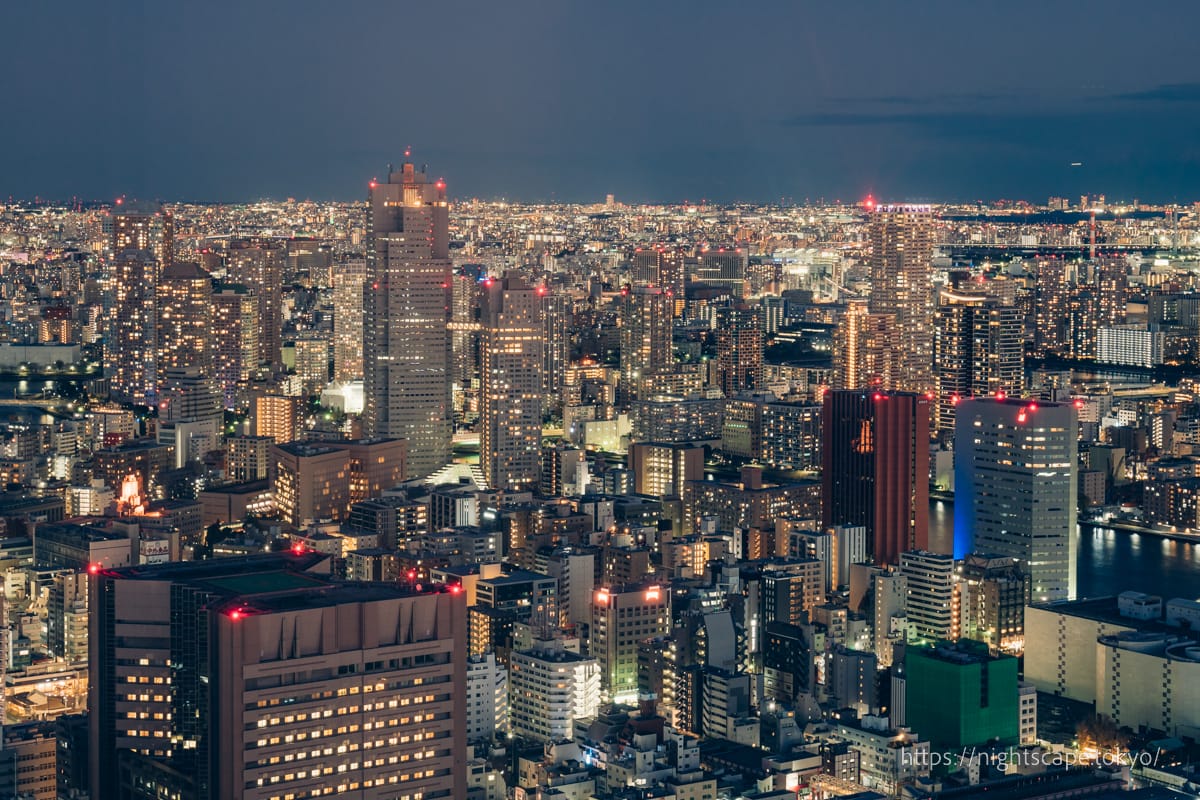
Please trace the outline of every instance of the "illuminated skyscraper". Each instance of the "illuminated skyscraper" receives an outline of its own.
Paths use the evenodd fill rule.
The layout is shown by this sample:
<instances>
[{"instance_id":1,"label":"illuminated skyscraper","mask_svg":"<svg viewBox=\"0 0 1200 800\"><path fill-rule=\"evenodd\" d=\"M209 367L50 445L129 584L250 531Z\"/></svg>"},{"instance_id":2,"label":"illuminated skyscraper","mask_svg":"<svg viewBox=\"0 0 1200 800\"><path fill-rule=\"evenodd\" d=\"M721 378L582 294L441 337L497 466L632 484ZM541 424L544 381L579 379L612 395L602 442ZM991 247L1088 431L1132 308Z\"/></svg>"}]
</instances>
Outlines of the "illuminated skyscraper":
<instances>
[{"instance_id":1,"label":"illuminated skyscraper","mask_svg":"<svg viewBox=\"0 0 1200 800\"><path fill-rule=\"evenodd\" d=\"M957 408L955 442L955 495L972 500L955 504L955 557L962 558L972 552L1019 558L1031 577L1033 603L1070 599L1075 597L1077 538L1077 427L1075 407L1071 404L1045 403L1008 398L1002 400L992 398L962 402Z\"/></svg>"},{"instance_id":2,"label":"illuminated skyscraper","mask_svg":"<svg viewBox=\"0 0 1200 800\"><path fill-rule=\"evenodd\" d=\"M104 352L105 374L110 376L113 393L136 402L152 401L157 384L157 364L156 293L162 269L173 262L173 219L157 205L126 203L115 209L112 215L112 249L113 257L111 279L113 307L108 319Z\"/></svg>"},{"instance_id":3,"label":"illuminated skyscraper","mask_svg":"<svg viewBox=\"0 0 1200 800\"><path fill-rule=\"evenodd\" d=\"M898 352L898 370L896 388L908 391L926 391L933 388L933 319L932 252L934 241L934 221L930 208L923 206L881 206L872 213L869 230L871 289L870 312L894 316L896 329L895 345Z\"/></svg>"},{"instance_id":4,"label":"illuminated skyscraper","mask_svg":"<svg viewBox=\"0 0 1200 800\"><path fill-rule=\"evenodd\" d=\"M124 250L117 254L113 265L114 307L108 323L104 351L104 366L106 375L111 376L112 393L136 403L152 401L157 381L156 357L155 295L159 266L153 254L144 250Z\"/></svg>"},{"instance_id":5,"label":"illuminated skyscraper","mask_svg":"<svg viewBox=\"0 0 1200 800\"><path fill-rule=\"evenodd\" d=\"M635 250L631 258L630 269L630 280L633 285L660 288L669 291L676 302L674 312L677 315L682 312L686 289L687 276L686 272L687 262L683 249L677 246L660 244L652 247L640 247Z\"/></svg>"},{"instance_id":6,"label":"illuminated skyscraper","mask_svg":"<svg viewBox=\"0 0 1200 800\"><path fill-rule=\"evenodd\" d=\"M124 251L139 250L152 253L162 267L174 261L173 237L174 221L171 213L153 202L119 202L111 214L112 234L111 248L114 256Z\"/></svg>"},{"instance_id":7,"label":"illuminated skyscraper","mask_svg":"<svg viewBox=\"0 0 1200 800\"><path fill-rule=\"evenodd\" d=\"M89 661L90 767L91 797L165 796L203 800L238 797L250 800L327 795L333 790L346 797L465 798L466 791L466 626L464 594L444 588L334 582L327 555L287 552L96 572L91 576Z\"/></svg>"},{"instance_id":8,"label":"illuminated skyscraper","mask_svg":"<svg viewBox=\"0 0 1200 800\"><path fill-rule=\"evenodd\" d=\"M549 402L560 402L565 380L565 372L570 356L571 298L563 293L547 292L542 298L542 309L544 337L543 346L543 389Z\"/></svg>"},{"instance_id":9,"label":"illuminated skyscraper","mask_svg":"<svg viewBox=\"0 0 1200 800\"><path fill-rule=\"evenodd\" d=\"M662 289L634 288L623 293L620 310L621 319L620 348L621 383L630 397L638 397L640 382L652 371L670 367L673 363L673 315L672 296Z\"/></svg>"},{"instance_id":10,"label":"illuminated skyscraper","mask_svg":"<svg viewBox=\"0 0 1200 800\"><path fill-rule=\"evenodd\" d=\"M1019 397L1024 389L1024 322L1017 307L1000 304L983 296L954 292L942 292L935 323L936 428L940 431L954 431L954 410L962 399L994 395L998 392Z\"/></svg>"},{"instance_id":11,"label":"illuminated skyscraper","mask_svg":"<svg viewBox=\"0 0 1200 800\"><path fill-rule=\"evenodd\" d=\"M1068 262L1055 258L1040 259L1036 265L1036 322L1034 354L1038 356L1056 355L1068 358L1095 359L1099 328L1122 324L1126 318L1127 264L1122 258L1103 257L1088 261Z\"/></svg>"},{"instance_id":12,"label":"illuminated skyscraper","mask_svg":"<svg viewBox=\"0 0 1200 800\"><path fill-rule=\"evenodd\" d=\"M364 432L368 435L407 439L410 477L426 477L449 461L451 440L450 320L452 267L449 257L448 208L443 181L431 182L409 162L397 172L390 172L386 181L369 185L369 232L367 280L364 291Z\"/></svg>"},{"instance_id":13,"label":"illuminated skyscraper","mask_svg":"<svg viewBox=\"0 0 1200 800\"><path fill-rule=\"evenodd\" d=\"M541 306L544 289L533 289L517 273L508 273L502 279L485 281L481 302L482 348L481 431L481 467L490 489L527 490L536 486L540 477L542 418L543 323Z\"/></svg>"},{"instance_id":14,"label":"illuminated skyscraper","mask_svg":"<svg viewBox=\"0 0 1200 800\"><path fill-rule=\"evenodd\" d=\"M878 388L891 389L895 387L899 355L894 342L895 333L895 315L869 313L867 303L862 300L851 300L838 321L834 334L833 364L834 368L834 387L844 389Z\"/></svg>"},{"instance_id":15,"label":"illuminated skyscraper","mask_svg":"<svg viewBox=\"0 0 1200 800\"><path fill-rule=\"evenodd\" d=\"M213 355L213 324L212 277L197 264L189 262L178 262L168 265L162 272L157 294L158 306L157 321L158 369L160 373L169 368L182 367L196 367L206 375L211 375Z\"/></svg>"},{"instance_id":16,"label":"illuminated skyscraper","mask_svg":"<svg viewBox=\"0 0 1200 800\"><path fill-rule=\"evenodd\" d=\"M1038 260L1035 265L1036 285L1034 304L1035 322L1033 354L1037 357L1063 354L1065 350L1064 333L1066 312L1069 295L1069 278L1067 264L1057 258L1044 258Z\"/></svg>"},{"instance_id":17,"label":"illuminated skyscraper","mask_svg":"<svg viewBox=\"0 0 1200 800\"><path fill-rule=\"evenodd\" d=\"M896 564L902 551L927 549L929 518L929 434L930 400L923 394L861 390L840 390L826 393L823 413L822 528L838 525L866 526L868 550L877 564Z\"/></svg>"},{"instance_id":18,"label":"illuminated skyscraper","mask_svg":"<svg viewBox=\"0 0 1200 800\"><path fill-rule=\"evenodd\" d=\"M743 391L753 391L763 388L764 331L761 306L740 305L717 310L717 351L719 380L722 390L727 397Z\"/></svg>"},{"instance_id":19,"label":"illuminated skyscraper","mask_svg":"<svg viewBox=\"0 0 1200 800\"><path fill-rule=\"evenodd\" d=\"M213 375L223 394L225 407L230 409L238 406L241 390L248 384L258 364L259 348L258 301L253 292L241 285L224 285L212 294L213 317L212 342Z\"/></svg>"},{"instance_id":20,"label":"illuminated skyscraper","mask_svg":"<svg viewBox=\"0 0 1200 800\"><path fill-rule=\"evenodd\" d=\"M265 240L244 240L231 241L227 256L227 269L230 280L245 285L253 290L258 301L259 345L258 362L266 364L281 363L282 308L282 287L284 266L287 258L286 248L282 242Z\"/></svg>"},{"instance_id":21,"label":"illuminated skyscraper","mask_svg":"<svg viewBox=\"0 0 1200 800\"><path fill-rule=\"evenodd\" d=\"M366 277L366 261L355 258L339 264L333 273L334 337L333 346L334 380L340 382L359 380L363 379L363 289Z\"/></svg>"}]
</instances>

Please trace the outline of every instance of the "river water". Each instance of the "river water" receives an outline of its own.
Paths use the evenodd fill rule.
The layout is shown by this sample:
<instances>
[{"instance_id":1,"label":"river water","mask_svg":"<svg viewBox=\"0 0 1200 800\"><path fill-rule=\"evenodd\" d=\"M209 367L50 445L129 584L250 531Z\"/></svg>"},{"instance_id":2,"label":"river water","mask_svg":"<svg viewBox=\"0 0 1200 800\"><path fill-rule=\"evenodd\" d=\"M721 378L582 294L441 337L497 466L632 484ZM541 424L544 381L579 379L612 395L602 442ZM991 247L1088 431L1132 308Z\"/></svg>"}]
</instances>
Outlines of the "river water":
<instances>
[{"instance_id":1,"label":"river water","mask_svg":"<svg viewBox=\"0 0 1200 800\"><path fill-rule=\"evenodd\" d=\"M1113 529L1082 527L1078 551L1077 595L1081 598L1113 595L1126 590L1134 590L1162 596L1166 599L1177 597L1200 599L1200 545ZM931 503L930 526L930 549L936 552L953 552L953 504L935 500Z\"/></svg>"}]
</instances>

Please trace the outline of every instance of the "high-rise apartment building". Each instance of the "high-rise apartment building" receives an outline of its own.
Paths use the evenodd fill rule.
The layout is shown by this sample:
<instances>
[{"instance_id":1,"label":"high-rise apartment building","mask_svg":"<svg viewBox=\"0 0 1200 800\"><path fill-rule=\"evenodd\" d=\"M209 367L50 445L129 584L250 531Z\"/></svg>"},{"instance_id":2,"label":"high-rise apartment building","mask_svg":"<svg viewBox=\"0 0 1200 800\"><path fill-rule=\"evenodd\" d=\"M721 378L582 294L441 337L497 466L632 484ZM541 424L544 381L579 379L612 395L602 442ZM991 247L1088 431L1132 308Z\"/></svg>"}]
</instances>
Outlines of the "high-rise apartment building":
<instances>
[{"instance_id":1,"label":"high-rise apartment building","mask_svg":"<svg viewBox=\"0 0 1200 800\"><path fill-rule=\"evenodd\" d=\"M114 255L126 250L139 250L152 253L160 265L164 266L174 262L174 248L173 244L174 220L171 212L154 203L139 201L120 201L111 211L111 248Z\"/></svg>"},{"instance_id":2,"label":"high-rise apartment building","mask_svg":"<svg viewBox=\"0 0 1200 800\"><path fill-rule=\"evenodd\" d=\"M1033 603L1069 599L1075 597L1077 533L1077 425L1074 405L996 398L967 401L958 405L955 438L955 495L972 500L955 504L955 556L962 557L973 552L1018 558L1030 573Z\"/></svg>"},{"instance_id":3,"label":"high-rise apartment building","mask_svg":"<svg viewBox=\"0 0 1200 800\"><path fill-rule=\"evenodd\" d=\"M825 394L823 419L822 528L838 525L861 525L866 527L868 546L876 564L896 564L902 551L928 549L929 433L930 399L920 393L838 390Z\"/></svg>"},{"instance_id":4,"label":"high-rise apartment building","mask_svg":"<svg viewBox=\"0 0 1200 800\"><path fill-rule=\"evenodd\" d=\"M570 340L569 333L572 323L572 299L566 294L547 291L541 298L542 303L543 335L543 367L542 371L543 389L548 402L562 402L566 368L570 360Z\"/></svg>"},{"instance_id":5,"label":"high-rise apartment building","mask_svg":"<svg viewBox=\"0 0 1200 800\"><path fill-rule=\"evenodd\" d=\"M868 388L895 389L898 377L898 364L899 352L896 342L896 319L894 314L870 313L868 304L861 300L851 300L840 316L835 329L833 346L834 388L845 389L859 389Z\"/></svg>"},{"instance_id":6,"label":"high-rise apartment building","mask_svg":"<svg viewBox=\"0 0 1200 800\"><path fill-rule=\"evenodd\" d=\"M93 797L142 797L148 786L174 797L204 800L233 797L260 800L336 795L360 798L465 798L465 604L461 593L434 587L423 590L397 585L338 583L329 579L329 558L318 553L284 553L102 571L92 577L89 687L91 792Z\"/></svg>"},{"instance_id":7,"label":"high-rise apartment building","mask_svg":"<svg viewBox=\"0 0 1200 800\"><path fill-rule=\"evenodd\" d=\"M660 288L635 288L623 292L620 308L620 355L621 383L629 397L640 397L639 391L642 383L651 372L669 367L673 364L673 347L672 336L673 326L672 297Z\"/></svg>"},{"instance_id":8,"label":"high-rise apartment building","mask_svg":"<svg viewBox=\"0 0 1200 800\"><path fill-rule=\"evenodd\" d=\"M259 332L258 299L252 291L241 285L222 285L211 295L213 324L210 336L210 344L212 351L212 373L223 394L225 406L228 410L237 407L244 390L253 376L258 363L259 353Z\"/></svg>"},{"instance_id":9,"label":"high-rise apartment building","mask_svg":"<svg viewBox=\"0 0 1200 800\"><path fill-rule=\"evenodd\" d=\"M542 411L543 325L540 292L515 273L508 273L501 279L488 281L481 299L482 348L480 443L483 474L489 488L520 491L535 488L540 478Z\"/></svg>"},{"instance_id":10,"label":"high-rise apartment building","mask_svg":"<svg viewBox=\"0 0 1200 800\"><path fill-rule=\"evenodd\" d=\"M764 335L761 306L738 305L717 310L717 354L719 384L726 397L739 392L763 389Z\"/></svg>"},{"instance_id":11,"label":"high-rise apartment building","mask_svg":"<svg viewBox=\"0 0 1200 800\"><path fill-rule=\"evenodd\" d=\"M981 295L946 291L941 293L935 327L936 428L940 431L954 431L954 411L964 398L992 396L997 393L1019 397L1024 390L1024 321L1018 307L1002 305Z\"/></svg>"},{"instance_id":12,"label":"high-rise apartment building","mask_svg":"<svg viewBox=\"0 0 1200 800\"><path fill-rule=\"evenodd\" d=\"M687 279L687 257L683 249L674 245L659 244L652 247L640 247L635 249L630 260L630 281L632 285L642 287L656 287L667 291L672 296L673 314L677 316L682 310L685 296Z\"/></svg>"},{"instance_id":13,"label":"high-rise apartment building","mask_svg":"<svg viewBox=\"0 0 1200 800\"><path fill-rule=\"evenodd\" d=\"M932 279L932 253L934 242L934 217L929 206L878 206L871 216L869 231L871 250L869 261L871 284L870 313L891 315L895 322L895 346L898 352L896 388L909 391L927 391L933 388L933 327L934 301Z\"/></svg>"},{"instance_id":14,"label":"high-rise apartment building","mask_svg":"<svg viewBox=\"0 0 1200 800\"><path fill-rule=\"evenodd\" d=\"M1065 324L1071 284L1071 276L1067 264L1061 258L1042 258L1035 263L1034 323L1034 357L1065 354Z\"/></svg>"},{"instance_id":15,"label":"high-rise apartment building","mask_svg":"<svg viewBox=\"0 0 1200 800\"><path fill-rule=\"evenodd\" d=\"M287 252L285 244L279 241L242 239L232 241L227 252L227 273L231 281L251 288L257 300L259 328L257 362L267 364L277 364L281 362L282 310L282 290L284 266L287 259Z\"/></svg>"},{"instance_id":16,"label":"high-rise apartment building","mask_svg":"<svg viewBox=\"0 0 1200 800\"><path fill-rule=\"evenodd\" d=\"M334 332L333 337L333 380L339 382L361 380L363 376L363 291L366 279L366 260L359 258L354 258L338 264L333 273Z\"/></svg>"},{"instance_id":17,"label":"high-rise apartment building","mask_svg":"<svg viewBox=\"0 0 1200 800\"><path fill-rule=\"evenodd\" d=\"M367 254L367 278L364 289L364 432L368 435L408 439L410 476L424 478L450 461L451 427L450 322L452 267L449 258L448 205L443 181L431 182L409 162L398 171L389 173L386 182L371 182L368 200L369 240Z\"/></svg>"},{"instance_id":18,"label":"high-rise apartment building","mask_svg":"<svg viewBox=\"0 0 1200 800\"><path fill-rule=\"evenodd\" d=\"M213 327L212 278L199 265L191 262L177 262L168 265L162 270L157 290L156 343L158 350L157 362L160 379L167 368L196 367L207 375L211 374L213 358Z\"/></svg>"},{"instance_id":19,"label":"high-rise apartment building","mask_svg":"<svg viewBox=\"0 0 1200 800\"><path fill-rule=\"evenodd\" d=\"M111 378L112 392L118 396L137 403L152 401L157 380L155 306L160 263L150 251L137 249L124 249L116 252L112 268L112 278L114 290L114 306L108 322L104 351L105 374Z\"/></svg>"},{"instance_id":20,"label":"high-rise apartment building","mask_svg":"<svg viewBox=\"0 0 1200 800\"><path fill-rule=\"evenodd\" d=\"M1035 268L1036 277L1034 354L1038 356L1057 355L1062 357L1091 359L1096 357L1099 328L1123 324L1126 320L1126 294L1128 282L1128 266L1122 258L1102 257L1085 261L1067 262L1057 258L1046 258L1038 261Z\"/></svg>"}]
</instances>

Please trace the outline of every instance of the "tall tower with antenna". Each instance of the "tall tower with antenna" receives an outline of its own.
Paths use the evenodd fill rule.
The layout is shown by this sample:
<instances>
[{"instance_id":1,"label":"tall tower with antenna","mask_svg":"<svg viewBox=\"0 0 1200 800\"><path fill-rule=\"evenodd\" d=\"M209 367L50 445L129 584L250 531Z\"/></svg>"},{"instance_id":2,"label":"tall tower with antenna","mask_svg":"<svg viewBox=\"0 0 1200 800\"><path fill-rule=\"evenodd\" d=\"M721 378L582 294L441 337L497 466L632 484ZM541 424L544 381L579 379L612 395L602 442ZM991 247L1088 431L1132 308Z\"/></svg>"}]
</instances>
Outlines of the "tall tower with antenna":
<instances>
[{"instance_id":1,"label":"tall tower with antenna","mask_svg":"<svg viewBox=\"0 0 1200 800\"><path fill-rule=\"evenodd\" d=\"M449 328L452 266L449 256L448 207L444 181L431 181L407 159L396 172L390 169L386 181L369 183L367 277L364 288L364 433L368 436L403 438L408 442L408 477L425 477L449 462L451 447L451 389Z\"/></svg>"}]
</instances>

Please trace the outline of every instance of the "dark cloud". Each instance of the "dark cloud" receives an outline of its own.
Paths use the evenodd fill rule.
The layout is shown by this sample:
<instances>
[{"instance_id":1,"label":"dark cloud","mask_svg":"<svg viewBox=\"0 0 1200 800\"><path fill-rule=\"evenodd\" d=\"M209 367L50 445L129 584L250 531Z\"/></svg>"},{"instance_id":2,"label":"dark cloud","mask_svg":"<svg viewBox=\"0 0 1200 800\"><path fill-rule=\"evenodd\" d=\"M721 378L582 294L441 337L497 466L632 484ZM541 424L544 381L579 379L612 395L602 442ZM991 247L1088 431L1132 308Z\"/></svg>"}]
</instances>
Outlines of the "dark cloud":
<instances>
[{"instance_id":1,"label":"dark cloud","mask_svg":"<svg viewBox=\"0 0 1200 800\"><path fill-rule=\"evenodd\" d=\"M1112 95L1110 99L1130 101L1161 103L1200 103L1200 83L1171 83L1140 91L1120 93Z\"/></svg>"}]
</instances>

